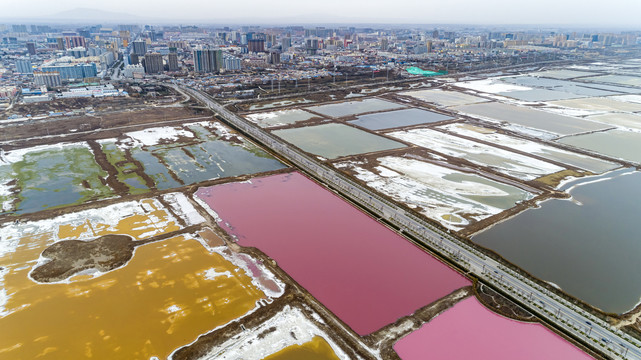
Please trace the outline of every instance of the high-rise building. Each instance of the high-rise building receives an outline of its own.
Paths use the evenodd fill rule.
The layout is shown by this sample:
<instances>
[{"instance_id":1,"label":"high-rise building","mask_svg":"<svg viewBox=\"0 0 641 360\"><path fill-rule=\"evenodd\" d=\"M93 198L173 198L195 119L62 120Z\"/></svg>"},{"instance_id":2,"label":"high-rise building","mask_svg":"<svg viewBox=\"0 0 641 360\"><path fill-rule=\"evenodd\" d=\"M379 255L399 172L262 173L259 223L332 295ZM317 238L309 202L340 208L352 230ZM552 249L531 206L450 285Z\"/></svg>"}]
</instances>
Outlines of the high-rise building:
<instances>
[{"instance_id":1,"label":"high-rise building","mask_svg":"<svg viewBox=\"0 0 641 360\"><path fill-rule=\"evenodd\" d=\"M432 52L432 49L433 45L431 40L429 40L426 42L427 52L430 53Z\"/></svg>"},{"instance_id":2,"label":"high-rise building","mask_svg":"<svg viewBox=\"0 0 641 360\"><path fill-rule=\"evenodd\" d=\"M231 31L230 36L230 41L236 43L238 43L240 39L240 33L237 31Z\"/></svg>"},{"instance_id":3,"label":"high-rise building","mask_svg":"<svg viewBox=\"0 0 641 360\"><path fill-rule=\"evenodd\" d=\"M308 55L316 55L317 51L319 47L319 43L318 39L307 39L306 42L306 50Z\"/></svg>"},{"instance_id":4,"label":"high-rise building","mask_svg":"<svg viewBox=\"0 0 641 360\"><path fill-rule=\"evenodd\" d=\"M155 31L151 31L149 34L150 39L154 42L157 41L162 40L162 39L164 36L164 32Z\"/></svg>"},{"instance_id":5,"label":"high-rise building","mask_svg":"<svg viewBox=\"0 0 641 360\"><path fill-rule=\"evenodd\" d=\"M88 54L88 52L86 48L82 47L75 47L77 48L68 49L67 51L67 55L76 58L82 58L87 56Z\"/></svg>"},{"instance_id":6,"label":"high-rise building","mask_svg":"<svg viewBox=\"0 0 641 360\"><path fill-rule=\"evenodd\" d=\"M33 42L27 42L26 44L27 50L30 56L31 55L36 55L36 44Z\"/></svg>"},{"instance_id":7,"label":"high-rise building","mask_svg":"<svg viewBox=\"0 0 641 360\"><path fill-rule=\"evenodd\" d=\"M147 44L144 40L133 41L133 53L137 55L142 56L146 54L147 50Z\"/></svg>"},{"instance_id":8,"label":"high-rise building","mask_svg":"<svg viewBox=\"0 0 641 360\"><path fill-rule=\"evenodd\" d=\"M382 38L380 41L380 46L382 51L387 51L389 46L387 38Z\"/></svg>"},{"instance_id":9,"label":"high-rise building","mask_svg":"<svg viewBox=\"0 0 641 360\"><path fill-rule=\"evenodd\" d=\"M145 73L150 74L159 73L163 71L164 69L162 55L159 53L148 53L144 55L144 63Z\"/></svg>"},{"instance_id":10,"label":"high-rise building","mask_svg":"<svg viewBox=\"0 0 641 360\"><path fill-rule=\"evenodd\" d=\"M44 85L50 88L61 86L61 77L59 72L34 72L34 80L35 84L40 86Z\"/></svg>"},{"instance_id":11,"label":"high-rise building","mask_svg":"<svg viewBox=\"0 0 641 360\"><path fill-rule=\"evenodd\" d=\"M27 26L25 25L12 25L12 28L13 32L22 33L26 33L27 31Z\"/></svg>"},{"instance_id":12,"label":"high-rise building","mask_svg":"<svg viewBox=\"0 0 641 360\"><path fill-rule=\"evenodd\" d=\"M17 59L16 62L16 70L18 73L27 74L32 74L33 70L32 65L30 60L26 58L22 59Z\"/></svg>"},{"instance_id":13,"label":"high-rise building","mask_svg":"<svg viewBox=\"0 0 641 360\"><path fill-rule=\"evenodd\" d=\"M248 40L248 51L256 53L261 52L265 52L265 40L263 39L250 39L252 40Z\"/></svg>"},{"instance_id":14,"label":"high-rise building","mask_svg":"<svg viewBox=\"0 0 641 360\"><path fill-rule=\"evenodd\" d=\"M87 55L88 56L99 56L104 53L108 51L103 48L95 47L90 47L86 49Z\"/></svg>"},{"instance_id":15,"label":"high-rise building","mask_svg":"<svg viewBox=\"0 0 641 360\"><path fill-rule=\"evenodd\" d=\"M197 49L193 51L194 72L201 73L209 72L211 68L209 64L208 53L208 49Z\"/></svg>"},{"instance_id":16,"label":"high-rise building","mask_svg":"<svg viewBox=\"0 0 641 360\"><path fill-rule=\"evenodd\" d=\"M271 47L276 45L276 41L277 37L275 34L267 34L265 38L266 40L267 48L271 48Z\"/></svg>"},{"instance_id":17,"label":"high-rise building","mask_svg":"<svg viewBox=\"0 0 641 360\"><path fill-rule=\"evenodd\" d=\"M127 31L131 33L138 31L141 28L137 25L118 25L118 29L121 31Z\"/></svg>"},{"instance_id":18,"label":"high-rise building","mask_svg":"<svg viewBox=\"0 0 641 360\"><path fill-rule=\"evenodd\" d=\"M280 58L280 53L276 51L272 51L271 53L270 51L269 63L272 64L280 64L281 59Z\"/></svg>"},{"instance_id":19,"label":"high-rise building","mask_svg":"<svg viewBox=\"0 0 641 360\"><path fill-rule=\"evenodd\" d=\"M179 69L178 61L178 57L176 53L175 52L170 52L167 56L168 71L178 71Z\"/></svg>"},{"instance_id":20,"label":"high-rise building","mask_svg":"<svg viewBox=\"0 0 641 360\"><path fill-rule=\"evenodd\" d=\"M214 59L215 59L213 71L215 72L219 72L222 69L223 65L223 54L222 50L212 50L210 51L214 51Z\"/></svg>"},{"instance_id":21,"label":"high-rise building","mask_svg":"<svg viewBox=\"0 0 641 360\"><path fill-rule=\"evenodd\" d=\"M224 69L229 70L241 70L241 59L234 56L230 54L224 53L223 56L224 58L223 63L224 61L223 67Z\"/></svg>"},{"instance_id":22,"label":"high-rise building","mask_svg":"<svg viewBox=\"0 0 641 360\"><path fill-rule=\"evenodd\" d=\"M186 41L169 41L168 43L168 47L170 48L183 49L187 47L187 44L184 42Z\"/></svg>"},{"instance_id":23,"label":"high-rise building","mask_svg":"<svg viewBox=\"0 0 641 360\"><path fill-rule=\"evenodd\" d=\"M97 75L97 69L95 63L89 63L87 64L61 65L43 66L41 70L44 72L59 72L60 76L62 80L79 79L94 77Z\"/></svg>"},{"instance_id":24,"label":"high-rise building","mask_svg":"<svg viewBox=\"0 0 641 360\"><path fill-rule=\"evenodd\" d=\"M222 67L223 63L223 59L222 50L208 49L198 49L193 51L194 63L194 71L201 73L218 72Z\"/></svg>"},{"instance_id":25,"label":"high-rise building","mask_svg":"<svg viewBox=\"0 0 641 360\"><path fill-rule=\"evenodd\" d=\"M141 64L140 63L140 59L139 55L136 54L132 52L130 55L130 59L129 63L133 65Z\"/></svg>"},{"instance_id":26,"label":"high-rise building","mask_svg":"<svg viewBox=\"0 0 641 360\"><path fill-rule=\"evenodd\" d=\"M65 39L65 48L70 49L68 48L82 47L86 47L86 42L84 37L80 36L67 36L63 39Z\"/></svg>"},{"instance_id":27,"label":"high-rise building","mask_svg":"<svg viewBox=\"0 0 641 360\"><path fill-rule=\"evenodd\" d=\"M283 52L289 50L287 49L291 48L291 37L283 37L281 40L281 47Z\"/></svg>"},{"instance_id":28,"label":"high-rise building","mask_svg":"<svg viewBox=\"0 0 641 360\"><path fill-rule=\"evenodd\" d=\"M109 51L103 53L98 56L101 64L107 66L111 66L116 60L116 56L113 52Z\"/></svg>"},{"instance_id":29,"label":"high-rise building","mask_svg":"<svg viewBox=\"0 0 641 360\"><path fill-rule=\"evenodd\" d=\"M57 38L56 39L57 49L60 50L65 50L65 43L63 38L61 37Z\"/></svg>"}]
</instances>

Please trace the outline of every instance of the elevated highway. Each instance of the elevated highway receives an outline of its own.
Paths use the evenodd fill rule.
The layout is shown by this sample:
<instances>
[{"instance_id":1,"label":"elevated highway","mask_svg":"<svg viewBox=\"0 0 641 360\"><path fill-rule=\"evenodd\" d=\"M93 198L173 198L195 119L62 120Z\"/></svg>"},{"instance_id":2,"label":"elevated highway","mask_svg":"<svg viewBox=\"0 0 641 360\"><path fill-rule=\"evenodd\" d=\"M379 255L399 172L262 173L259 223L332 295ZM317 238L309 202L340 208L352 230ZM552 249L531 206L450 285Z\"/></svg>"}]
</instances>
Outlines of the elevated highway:
<instances>
[{"instance_id":1,"label":"elevated highway","mask_svg":"<svg viewBox=\"0 0 641 360\"><path fill-rule=\"evenodd\" d=\"M611 326L606 322L537 283L528 277L513 270L496 260L487 256L465 242L452 235L437 228L428 222L380 196L373 191L360 185L332 168L311 157L252 123L229 111L206 94L194 89L169 85L181 92L186 93L206 105L231 125L297 166L338 191L344 196L357 203L407 234L425 247L439 254L463 271L509 296L515 301L548 323L609 358L616 359L641 359L641 342L618 329Z\"/></svg>"}]
</instances>

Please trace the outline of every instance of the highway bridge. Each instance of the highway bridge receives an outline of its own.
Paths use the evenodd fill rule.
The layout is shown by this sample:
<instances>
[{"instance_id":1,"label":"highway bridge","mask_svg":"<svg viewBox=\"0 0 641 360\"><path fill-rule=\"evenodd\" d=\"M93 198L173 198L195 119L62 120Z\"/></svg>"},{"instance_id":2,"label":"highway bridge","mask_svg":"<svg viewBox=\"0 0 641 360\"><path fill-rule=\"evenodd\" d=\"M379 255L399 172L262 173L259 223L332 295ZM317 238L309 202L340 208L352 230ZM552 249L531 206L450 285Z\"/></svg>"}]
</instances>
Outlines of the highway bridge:
<instances>
[{"instance_id":1,"label":"highway bridge","mask_svg":"<svg viewBox=\"0 0 641 360\"><path fill-rule=\"evenodd\" d=\"M534 281L530 278L487 256L462 240L433 226L433 225L372 191L301 151L286 142L226 109L202 91L175 85L169 85L178 91L186 93L207 106L230 125L244 133L309 174L319 179L359 205L393 225L428 249L439 254L463 271L509 296L519 304L545 321L608 358L617 359L641 359L641 342L580 307Z\"/></svg>"}]
</instances>

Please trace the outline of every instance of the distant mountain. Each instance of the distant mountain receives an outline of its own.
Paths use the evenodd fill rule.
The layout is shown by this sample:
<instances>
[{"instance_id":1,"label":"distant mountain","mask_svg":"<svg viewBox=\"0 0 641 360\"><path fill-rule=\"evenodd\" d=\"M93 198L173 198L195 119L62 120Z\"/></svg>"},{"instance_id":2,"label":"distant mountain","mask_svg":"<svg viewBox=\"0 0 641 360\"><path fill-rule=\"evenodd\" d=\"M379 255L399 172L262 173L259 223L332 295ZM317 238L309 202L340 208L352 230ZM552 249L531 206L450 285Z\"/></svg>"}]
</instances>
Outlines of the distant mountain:
<instances>
[{"instance_id":1,"label":"distant mountain","mask_svg":"<svg viewBox=\"0 0 641 360\"><path fill-rule=\"evenodd\" d=\"M126 13L114 12L89 8L77 8L70 10L61 12L41 17L40 19L53 22L91 23L121 23L129 21L132 22L137 22L145 20L144 18Z\"/></svg>"}]
</instances>

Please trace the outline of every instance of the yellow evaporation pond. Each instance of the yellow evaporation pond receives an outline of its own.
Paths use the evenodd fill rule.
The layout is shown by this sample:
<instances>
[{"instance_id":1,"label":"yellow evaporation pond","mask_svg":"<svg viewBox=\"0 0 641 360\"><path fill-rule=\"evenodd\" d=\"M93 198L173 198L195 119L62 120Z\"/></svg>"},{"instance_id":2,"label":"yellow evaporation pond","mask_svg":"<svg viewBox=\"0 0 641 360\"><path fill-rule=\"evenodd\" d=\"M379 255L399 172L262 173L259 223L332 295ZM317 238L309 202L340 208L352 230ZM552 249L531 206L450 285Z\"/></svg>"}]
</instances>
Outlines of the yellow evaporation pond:
<instances>
[{"instance_id":1,"label":"yellow evaporation pond","mask_svg":"<svg viewBox=\"0 0 641 360\"><path fill-rule=\"evenodd\" d=\"M97 237L110 234L124 234L139 239L163 234L180 229L169 216L168 212L157 204L153 199L146 199L139 202L134 211L141 213L121 219L115 227L103 224L92 224L90 220L86 220L82 225L78 226L67 224L58 225L57 231L59 240L74 239L81 237ZM51 230L42 230L37 227L33 228L27 224L18 226L26 226L28 230L17 238L10 235L4 241L17 241L18 244L15 251L9 252L0 257L0 266L6 270L3 287L9 295L20 292L37 285L28 279L27 275L33 265L35 265L41 253L54 242L56 237ZM8 312L14 311L10 306L15 303L11 302L5 306ZM83 276L79 276L71 278L72 282L82 280ZM15 304L18 308L23 306L29 302ZM109 206L101 211L112 211Z\"/></svg>"},{"instance_id":2,"label":"yellow evaporation pond","mask_svg":"<svg viewBox=\"0 0 641 360\"><path fill-rule=\"evenodd\" d=\"M36 284L26 278L28 269L18 271L30 286L21 286L19 291L10 296L7 308L15 311L0 319L0 358L13 359L77 359L86 358L109 359L148 359L154 355L164 360L174 349L192 342L199 335L242 316L254 308L257 301L265 297L264 293L255 287L247 275L217 253L210 253L196 240L180 236L138 247L132 259L126 266L93 279L66 284Z\"/></svg>"},{"instance_id":3,"label":"yellow evaporation pond","mask_svg":"<svg viewBox=\"0 0 641 360\"><path fill-rule=\"evenodd\" d=\"M74 239L80 237L84 234L91 233L93 237L97 237L110 234L124 234L129 235L138 240L146 238L151 236L179 230L181 228L172 220L170 220L168 212L152 199L140 200L141 207L148 212L132 215L119 220L117 225L114 226L106 224L93 224L88 220L83 224L76 226L67 224L59 226L58 237L61 239Z\"/></svg>"},{"instance_id":4,"label":"yellow evaporation pond","mask_svg":"<svg viewBox=\"0 0 641 360\"><path fill-rule=\"evenodd\" d=\"M339 360L331 347L326 340L316 335L312 340L301 345L293 345L267 357L263 360L297 360L301 359L310 360Z\"/></svg>"}]
</instances>

